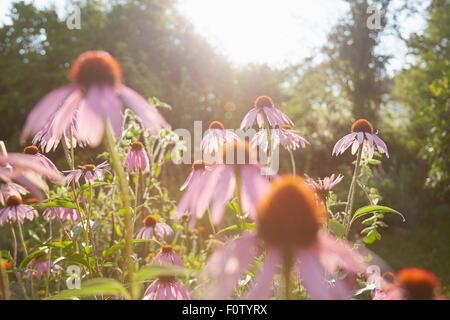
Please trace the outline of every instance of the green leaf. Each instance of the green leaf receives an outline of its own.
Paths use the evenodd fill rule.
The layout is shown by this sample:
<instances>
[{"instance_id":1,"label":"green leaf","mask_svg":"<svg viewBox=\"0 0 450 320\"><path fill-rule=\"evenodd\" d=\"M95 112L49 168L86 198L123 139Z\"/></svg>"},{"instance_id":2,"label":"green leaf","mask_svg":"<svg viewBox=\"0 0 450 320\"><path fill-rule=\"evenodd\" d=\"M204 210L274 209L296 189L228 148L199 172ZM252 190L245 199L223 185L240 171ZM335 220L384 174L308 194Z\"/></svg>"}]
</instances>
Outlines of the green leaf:
<instances>
[{"instance_id":1,"label":"green leaf","mask_svg":"<svg viewBox=\"0 0 450 320\"><path fill-rule=\"evenodd\" d=\"M359 209L355 212L350 222L351 225L357 218L358 218L366 215L373 212L388 212L396 214L402 217L404 223L405 219L404 216L399 212L396 210L389 207L377 205L373 205L371 206L366 206Z\"/></svg>"},{"instance_id":2,"label":"green leaf","mask_svg":"<svg viewBox=\"0 0 450 320\"><path fill-rule=\"evenodd\" d=\"M129 294L122 284L115 280L111 279L101 278L103 279L94 279L81 283L81 288L77 289L65 290L54 296L47 298L50 300L60 300L77 298L86 297L92 297L97 295L118 296L122 297L128 300L131 298Z\"/></svg>"},{"instance_id":3,"label":"green leaf","mask_svg":"<svg viewBox=\"0 0 450 320\"><path fill-rule=\"evenodd\" d=\"M49 201L44 202L40 204L39 205L39 206L44 208L53 207L61 207L73 209L76 209L77 207L75 203L69 200L63 199L52 199Z\"/></svg>"},{"instance_id":4,"label":"green leaf","mask_svg":"<svg viewBox=\"0 0 450 320\"><path fill-rule=\"evenodd\" d=\"M331 219L329 222L328 226L330 231L338 237L343 238L345 234L345 226L341 223L338 221L334 219Z\"/></svg>"},{"instance_id":5,"label":"green leaf","mask_svg":"<svg viewBox=\"0 0 450 320\"><path fill-rule=\"evenodd\" d=\"M32 252L27 256L23 259L19 266L20 269L24 269L33 258L39 254L43 252L45 252L49 249L46 247L42 247L37 250Z\"/></svg>"},{"instance_id":6,"label":"green leaf","mask_svg":"<svg viewBox=\"0 0 450 320\"><path fill-rule=\"evenodd\" d=\"M363 240L366 244L371 244L376 241L381 239L382 238L380 233L379 232L375 230L371 230Z\"/></svg>"}]
</instances>

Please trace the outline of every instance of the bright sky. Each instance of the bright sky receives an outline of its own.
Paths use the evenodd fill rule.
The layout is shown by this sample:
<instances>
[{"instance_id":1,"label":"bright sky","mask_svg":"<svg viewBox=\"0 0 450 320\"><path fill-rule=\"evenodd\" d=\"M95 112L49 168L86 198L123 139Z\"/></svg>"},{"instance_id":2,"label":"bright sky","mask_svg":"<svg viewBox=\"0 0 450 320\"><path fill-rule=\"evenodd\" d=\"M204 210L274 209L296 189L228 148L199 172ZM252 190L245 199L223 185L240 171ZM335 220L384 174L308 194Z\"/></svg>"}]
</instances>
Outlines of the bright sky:
<instances>
[{"instance_id":1,"label":"bright sky","mask_svg":"<svg viewBox=\"0 0 450 320\"><path fill-rule=\"evenodd\" d=\"M223 52L237 65L245 65L251 63L267 63L274 66L282 66L300 61L304 58L315 54L315 50L326 42L326 36L336 22L338 18L344 14L348 8L346 3L341 0L178 0L179 11L192 21L198 33L203 35L219 50ZM391 64L390 69L397 69L402 66L406 49L397 41L391 37L383 40L384 46L384 51L394 54L395 58ZM423 19L416 18L406 19L402 24L408 33L420 30L424 26ZM27 2L33 2L39 6L48 6L55 3L60 10L72 2L69 0L27 0ZM12 0L0 0L0 22L8 22L5 17Z\"/></svg>"}]
</instances>

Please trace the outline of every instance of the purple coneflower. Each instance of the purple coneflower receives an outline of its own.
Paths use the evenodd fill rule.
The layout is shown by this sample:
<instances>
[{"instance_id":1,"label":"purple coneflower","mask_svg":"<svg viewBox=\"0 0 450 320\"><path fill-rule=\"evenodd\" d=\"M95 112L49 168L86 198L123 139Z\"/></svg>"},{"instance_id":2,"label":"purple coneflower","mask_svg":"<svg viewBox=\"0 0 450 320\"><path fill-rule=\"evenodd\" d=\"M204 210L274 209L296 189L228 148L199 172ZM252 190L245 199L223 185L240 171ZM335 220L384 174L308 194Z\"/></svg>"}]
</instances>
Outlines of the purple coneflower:
<instances>
[{"instance_id":1,"label":"purple coneflower","mask_svg":"<svg viewBox=\"0 0 450 320\"><path fill-rule=\"evenodd\" d=\"M58 207L48 207L43 211L42 216L47 220L51 220L57 218L61 220L62 221L70 220L71 221L76 222L80 220L80 214L78 210L72 208Z\"/></svg>"},{"instance_id":2,"label":"purple coneflower","mask_svg":"<svg viewBox=\"0 0 450 320\"><path fill-rule=\"evenodd\" d=\"M172 276L162 276L154 280L145 291L143 300L189 300L190 298L188 290L176 277Z\"/></svg>"},{"instance_id":3,"label":"purple coneflower","mask_svg":"<svg viewBox=\"0 0 450 320\"><path fill-rule=\"evenodd\" d=\"M173 265L177 266L182 267L184 266L183 262L180 256L178 255L170 244L166 244L162 246L161 252L158 253L153 259L153 263L157 264L166 265Z\"/></svg>"},{"instance_id":4,"label":"purple coneflower","mask_svg":"<svg viewBox=\"0 0 450 320\"><path fill-rule=\"evenodd\" d=\"M23 204L21 196L13 195L7 198L5 202L5 207L0 210L0 227L6 223L16 223L16 222L21 224L27 219L31 221L38 216L38 212L31 206Z\"/></svg>"},{"instance_id":5,"label":"purple coneflower","mask_svg":"<svg viewBox=\"0 0 450 320\"><path fill-rule=\"evenodd\" d=\"M289 151L293 151L299 148L305 148L307 144L310 144L306 139L299 135L294 131L290 125L286 125L282 128L270 129L271 145L272 149L276 149L280 145ZM251 142L252 146L262 148L266 153L269 147L268 139L268 135L266 130L259 130L252 139Z\"/></svg>"},{"instance_id":6,"label":"purple coneflower","mask_svg":"<svg viewBox=\"0 0 450 320\"><path fill-rule=\"evenodd\" d=\"M271 189L258 206L256 229L256 233L248 233L215 252L210 259L207 265L207 270L218 282L211 293L212 298L225 298L229 296L244 272L265 249L265 258L262 269L256 275L253 286L247 297L251 299L267 299L270 295L273 276L277 273L279 265L283 265L284 278L289 280L291 268L295 268L305 288L313 299L345 299L350 297L353 281L344 281L349 279L353 280L356 273L365 270L365 266L360 256L350 248L346 242L338 240L328 234L321 228L326 218L323 206L319 205L312 190L301 178L290 175L281 177L273 182ZM348 272L347 279L336 282L333 288L328 284L327 275L342 269ZM287 288L287 297L291 291Z\"/></svg>"},{"instance_id":7,"label":"purple coneflower","mask_svg":"<svg viewBox=\"0 0 450 320\"><path fill-rule=\"evenodd\" d=\"M337 176L333 173L330 177L326 177L322 179L312 180L309 184L313 187L317 194L322 196L325 195L331 190L338 184L341 182L344 177L344 176L340 174Z\"/></svg>"},{"instance_id":8,"label":"purple coneflower","mask_svg":"<svg viewBox=\"0 0 450 320\"><path fill-rule=\"evenodd\" d=\"M443 299L438 292L440 285L438 280L433 272L424 269L416 268L406 268L399 271L396 278L397 282L398 290L397 298L399 296L403 300L438 300Z\"/></svg>"},{"instance_id":9,"label":"purple coneflower","mask_svg":"<svg viewBox=\"0 0 450 320\"><path fill-rule=\"evenodd\" d=\"M219 224L222 220L226 203L232 198L236 188L236 180L238 180L240 191L240 201L243 212L254 218L256 213L255 208L257 203L268 189L269 184L266 178L261 175L261 168L256 159L256 155L247 142L239 141L234 141L233 143L225 144L222 151L223 159L223 164L214 164L203 174L198 176L195 183L192 183L178 205L176 217L180 217L186 212L190 215L198 218L202 217L210 203L212 208L211 212L213 224Z\"/></svg>"},{"instance_id":10,"label":"purple coneflower","mask_svg":"<svg viewBox=\"0 0 450 320\"><path fill-rule=\"evenodd\" d=\"M374 127L368 120L364 119L359 119L353 123L351 129L351 133L338 140L333 149L332 155L337 155L343 154L351 145L351 153L354 154L358 151L360 146L366 146L369 154L369 157L372 158L376 147L381 154L386 154L387 157L389 157L388 150L386 145L384 141L380 139L375 131Z\"/></svg>"},{"instance_id":11,"label":"purple coneflower","mask_svg":"<svg viewBox=\"0 0 450 320\"><path fill-rule=\"evenodd\" d=\"M270 97L266 96L259 96L255 101L253 108L245 115L241 123L240 128L243 129L247 129L252 127L256 121L259 128L267 127L267 125L271 128L282 127L286 124L293 126L293 122L281 111L275 106L273 101Z\"/></svg>"},{"instance_id":12,"label":"purple coneflower","mask_svg":"<svg viewBox=\"0 0 450 320\"><path fill-rule=\"evenodd\" d=\"M168 225L164 223L158 221L158 219L153 215L147 215L143 221L143 228L139 229L136 235L136 238L141 239L151 239L155 233L158 238L163 239L167 236L172 236L173 232L172 228Z\"/></svg>"},{"instance_id":13,"label":"purple coneflower","mask_svg":"<svg viewBox=\"0 0 450 320\"><path fill-rule=\"evenodd\" d=\"M29 115L22 133L22 140L34 134L45 128L50 118L52 137L47 139L57 140L66 135L73 125L74 120L76 116L76 129L78 138L82 141L86 141L90 146L95 147L101 143L105 129L105 120L109 121L117 137L121 133L123 120L122 107L123 103L132 109L142 121L143 125L155 135L161 129L168 127L167 123L155 108L136 92L122 84L122 72L119 63L109 53L102 51L87 51L77 58L70 69L69 76L72 83L59 88L46 95L34 108Z\"/></svg>"},{"instance_id":14,"label":"purple coneflower","mask_svg":"<svg viewBox=\"0 0 450 320\"><path fill-rule=\"evenodd\" d=\"M34 278L40 279L45 275L50 275L57 272L61 271L62 268L57 264L52 263L49 258L47 254L44 252L40 252L42 253L37 254L28 264L27 266L28 270Z\"/></svg>"},{"instance_id":15,"label":"purple coneflower","mask_svg":"<svg viewBox=\"0 0 450 320\"><path fill-rule=\"evenodd\" d=\"M239 139L237 135L233 131L225 129L224 125L218 121L212 121L209 125L208 130L201 142L200 146L203 153L207 153L208 155L215 156L219 150L221 150L225 143L231 143Z\"/></svg>"},{"instance_id":16,"label":"purple coneflower","mask_svg":"<svg viewBox=\"0 0 450 320\"><path fill-rule=\"evenodd\" d=\"M192 166L192 169L182 186L180 187L180 191L184 191L184 190L192 185L194 185L201 175L203 175L207 169L207 167L206 163L202 160L195 160Z\"/></svg>"},{"instance_id":17,"label":"purple coneflower","mask_svg":"<svg viewBox=\"0 0 450 320\"><path fill-rule=\"evenodd\" d=\"M44 155L40 153L38 147L34 145L32 145L24 148L23 153L26 154L33 156L41 163L46 167L52 170L58 171L57 167L55 165L49 158Z\"/></svg>"},{"instance_id":18,"label":"purple coneflower","mask_svg":"<svg viewBox=\"0 0 450 320\"><path fill-rule=\"evenodd\" d=\"M144 146L142 142L138 141L132 141L130 149L126 155L125 161L125 165L129 172L148 172L150 167L149 163L149 159Z\"/></svg>"},{"instance_id":19,"label":"purple coneflower","mask_svg":"<svg viewBox=\"0 0 450 320\"><path fill-rule=\"evenodd\" d=\"M54 120L55 116L53 115L45 124L35 135L32 140L32 143L39 146L43 153L47 153L51 151L55 151L62 139L65 142L66 146L70 146L73 148L86 146L86 141L80 138L77 127L77 111L73 115L72 120L69 126L65 132L59 132L58 134L54 134L52 131L54 124Z\"/></svg>"},{"instance_id":20,"label":"purple coneflower","mask_svg":"<svg viewBox=\"0 0 450 320\"><path fill-rule=\"evenodd\" d=\"M96 166L95 164L88 164L76 167L78 169L64 171L62 172L67 173L66 180L67 185L73 183L71 182L79 183L82 176L86 183L93 185L95 180L102 181L104 178L105 171L108 171L109 166L106 160L100 164Z\"/></svg>"},{"instance_id":21,"label":"purple coneflower","mask_svg":"<svg viewBox=\"0 0 450 320\"><path fill-rule=\"evenodd\" d=\"M10 183L1 183L0 186L0 204L4 205L7 198L10 196L14 195L20 197L29 193L25 188L19 185L12 182L8 182Z\"/></svg>"}]
</instances>

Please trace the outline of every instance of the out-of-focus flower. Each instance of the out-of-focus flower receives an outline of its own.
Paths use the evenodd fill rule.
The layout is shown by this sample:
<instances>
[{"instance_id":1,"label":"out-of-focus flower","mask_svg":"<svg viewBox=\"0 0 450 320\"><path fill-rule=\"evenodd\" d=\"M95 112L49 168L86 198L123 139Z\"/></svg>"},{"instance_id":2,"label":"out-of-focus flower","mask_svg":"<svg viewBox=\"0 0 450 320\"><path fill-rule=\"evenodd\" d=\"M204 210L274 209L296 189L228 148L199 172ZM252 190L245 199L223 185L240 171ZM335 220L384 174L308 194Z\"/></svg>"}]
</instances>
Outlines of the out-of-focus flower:
<instances>
[{"instance_id":1,"label":"out-of-focus flower","mask_svg":"<svg viewBox=\"0 0 450 320\"><path fill-rule=\"evenodd\" d=\"M166 265L173 265L181 267L183 267L183 262L181 258L175 251L171 244L164 244L160 252L154 257L153 262L153 263L157 264Z\"/></svg>"},{"instance_id":2,"label":"out-of-focus flower","mask_svg":"<svg viewBox=\"0 0 450 320\"><path fill-rule=\"evenodd\" d=\"M0 185L8 184L2 189L2 193L15 191L16 195L25 194L24 190L16 186L19 185L23 187L33 195L39 199L43 199L43 192L47 190L47 186L44 179L47 179L53 182L59 182L63 180L63 177L59 171L50 168L44 165L33 156L25 154L13 153L8 154L3 141L0 141ZM12 184L14 181L17 185ZM0 198L4 198L4 194Z\"/></svg>"},{"instance_id":3,"label":"out-of-focus flower","mask_svg":"<svg viewBox=\"0 0 450 320\"><path fill-rule=\"evenodd\" d=\"M271 145L273 149L279 148L279 144L287 150L293 151L299 148L305 148L307 144L310 144L306 139L301 136L289 125L286 125L282 128L270 129ZM267 153L269 147L267 130L260 130L252 137L251 143L253 147L259 147Z\"/></svg>"},{"instance_id":4,"label":"out-of-focus flower","mask_svg":"<svg viewBox=\"0 0 450 320\"><path fill-rule=\"evenodd\" d=\"M80 214L78 210L72 208L58 207L47 207L42 214L42 216L47 220L51 220L57 218L61 220L62 221L70 220L71 221L76 222L80 220Z\"/></svg>"},{"instance_id":5,"label":"out-of-focus flower","mask_svg":"<svg viewBox=\"0 0 450 320\"><path fill-rule=\"evenodd\" d=\"M5 205L5 202L8 197L13 195L21 197L23 195L25 195L29 193L25 188L19 185L12 182L8 182L10 183L1 183L0 186L0 204Z\"/></svg>"},{"instance_id":6,"label":"out-of-focus flower","mask_svg":"<svg viewBox=\"0 0 450 320\"><path fill-rule=\"evenodd\" d=\"M238 136L231 130L227 130L221 122L217 121L212 121L209 125L208 131L203 138L200 145L201 149L204 154L206 153L211 156L215 156L219 150L221 150L224 144L239 140Z\"/></svg>"},{"instance_id":7,"label":"out-of-focus flower","mask_svg":"<svg viewBox=\"0 0 450 320\"><path fill-rule=\"evenodd\" d=\"M67 174L66 178L66 182L69 186L72 182L79 183L82 176L86 183L93 185L95 180L102 181L104 177L105 172L108 170L109 166L106 160L100 164L96 166L95 164L88 164L80 166L73 170L62 171Z\"/></svg>"},{"instance_id":8,"label":"out-of-focus flower","mask_svg":"<svg viewBox=\"0 0 450 320\"><path fill-rule=\"evenodd\" d=\"M395 275L391 272L386 272L380 276L376 274L371 275L367 280L374 288L372 292L372 300L397 300L401 297L394 297L398 294L396 279Z\"/></svg>"},{"instance_id":9,"label":"out-of-focus flower","mask_svg":"<svg viewBox=\"0 0 450 320\"><path fill-rule=\"evenodd\" d=\"M406 268L399 271L396 278L397 280L398 286L401 291L402 299L409 300L428 300L441 299L437 292L439 288L439 282L434 273L430 271L424 269L418 268Z\"/></svg>"},{"instance_id":10,"label":"out-of-focus flower","mask_svg":"<svg viewBox=\"0 0 450 320\"><path fill-rule=\"evenodd\" d=\"M257 274L247 298L252 299L268 299L271 291L273 276L277 273L279 265L291 266L295 268L311 298L316 299L343 299L350 298L354 283L356 273L365 271L365 266L361 256L351 249L348 244L329 235L321 228L326 218L323 206L318 203L312 190L301 178L290 175L281 177L273 182L271 189L258 206L256 226L256 233L247 233L218 250L212 255L207 265L207 271L216 280L210 291L210 298L228 298L244 272L265 249L265 258L262 268ZM336 281L331 288L326 278L339 270L344 270L348 272L346 279Z\"/></svg>"},{"instance_id":11,"label":"out-of-focus flower","mask_svg":"<svg viewBox=\"0 0 450 320\"><path fill-rule=\"evenodd\" d=\"M184 190L192 185L194 185L199 178L200 176L204 174L206 169L207 169L207 165L204 161L200 160L198 160L193 163L191 172L190 173L183 184L180 188L180 191L184 191Z\"/></svg>"},{"instance_id":12,"label":"out-of-focus flower","mask_svg":"<svg viewBox=\"0 0 450 320\"><path fill-rule=\"evenodd\" d=\"M60 272L63 269L59 265L52 262L49 257L45 252L41 252L34 257L27 265L28 270L34 278L41 279L44 275L49 275Z\"/></svg>"},{"instance_id":13,"label":"out-of-focus flower","mask_svg":"<svg viewBox=\"0 0 450 320\"><path fill-rule=\"evenodd\" d=\"M344 177L344 176L340 174L337 176L333 173L330 177L326 177L322 179L312 180L309 183L314 189L316 193L322 197L328 193L331 190L338 184L341 182Z\"/></svg>"},{"instance_id":14,"label":"out-of-focus flower","mask_svg":"<svg viewBox=\"0 0 450 320\"><path fill-rule=\"evenodd\" d=\"M143 300L190 300L188 289L174 276L162 276L153 281L145 291Z\"/></svg>"},{"instance_id":15,"label":"out-of-focus flower","mask_svg":"<svg viewBox=\"0 0 450 320\"><path fill-rule=\"evenodd\" d=\"M34 145L32 145L24 148L23 152L26 154L33 156L41 163L46 167L52 170L58 171L57 167L55 165L49 158L44 155L40 153L38 147Z\"/></svg>"},{"instance_id":16,"label":"out-of-focus flower","mask_svg":"<svg viewBox=\"0 0 450 320\"><path fill-rule=\"evenodd\" d=\"M266 96L259 96L255 101L254 106L250 110L244 117L239 128L243 129L247 129L252 127L256 121L259 128L268 127L272 128L281 127L285 125L294 126L293 122L280 110L275 106L273 101L270 97Z\"/></svg>"},{"instance_id":17,"label":"out-of-focus flower","mask_svg":"<svg viewBox=\"0 0 450 320\"><path fill-rule=\"evenodd\" d=\"M67 129L63 132L59 132L55 135L52 131L53 126L54 128L55 115L54 113L48 121L45 124L35 135L33 138L32 143L39 146L41 148L42 152L47 153L51 151L55 151L61 141L63 140L67 146L71 146L73 148L86 146L86 141L80 138L77 127L77 110L73 115L72 120L69 125Z\"/></svg>"},{"instance_id":18,"label":"out-of-focus flower","mask_svg":"<svg viewBox=\"0 0 450 320\"><path fill-rule=\"evenodd\" d=\"M5 269L6 270L12 269L14 266L14 264L12 262L5 259L1 257L0 258L0 267Z\"/></svg>"},{"instance_id":19,"label":"out-of-focus flower","mask_svg":"<svg viewBox=\"0 0 450 320\"><path fill-rule=\"evenodd\" d=\"M129 172L148 172L150 167L149 163L149 159L144 146L142 142L138 141L131 142L131 148L127 153L125 159L125 166Z\"/></svg>"},{"instance_id":20,"label":"out-of-focus flower","mask_svg":"<svg viewBox=\"0 0 450 320\"><path fill-rule=\"evenodd\" d=\"M232 198L236 187L236 180L238 180L240 191L240 201L243 212L254 218L256 213L255 207L257 203L262 197L268 189L269 183L267 179L261 175L261 167L257 164L256 155L247 142L239 141L234 141L233 143L225 144L222 151L223 159L223 164L215 164L211 166L203 174L199 174L195 182L191 183L187 191L179 203L175 217L181 217L186 213L197 218L201 218L211 203L211 207L212 223L218 224L222 221L226 203Z\"/></svg>"},{"instance_id":21,"label":"out-of-focus flower","mask_svg":"<svg viewBox=\"0 0 450 320\"><path fill-rule=\"evenodd\" d=\"M155 108L136 92L122 84L122 72L119 63L109 53L102 51L87 51L78 57L73 64L69 73L72 83L51 91L33 108L26 121L22 134L23 140L49 126L45 132L51 132L51 136L46 135L46 140L54 140L53 147L57 141L66 136L71 127L75 127L78 141L86 141L90 146L95 147L101 143L105 129L105 120L109 121L117 137L121 134L123 122L122 106L123 102L134 111L141 120L144 126L154 135L161 129L168 127L167 123Z\"/></svg>"},{"instance_id":22,"label":"out-of-focus flower","mask_svg":"<svg viewBox=\"0 0 450 320\"><path fill-rule=\"evenodd\" d=\"M166 237L169 237L173 235L173 231L171 227L165 223L159 222L157 218L153 215L147 215L143 221L143 227L139 229L136 235L136 238L141 239L151 239L155 233L158 238L163 239Z\"/></svg>"},{"instance_id":23,"label":"out-of-focus flower","mask_svg":"<svg viewBox=\"0 0 450 320\"><path fill-rule=\"evenodd\" d=\"M333 149L332 155L337 155L343 154L351 145L351 153L354 154L358 151L359 147L366 146L370 158L372 158L376 147L381 154L386 154L387 157L389 157L388 150L386 145L384 141L380 139L375 131L374 127L368 120L364 119L359 119L353 123L351 129L351 133L346 135L342 139L338 140Z\"/></svg>"},{"instance_id":24,"label":"out-of-focus flower","mask_svg":"<svg viewBox=\"0 0 450 320\"><path fill-rule=\"evenodd\" d=\"M7 198L5 202L5 207L0 210L0 226L6 223L16 223L16 222L21 224L27 219L31 221L38 216L38 212L31 206L23 204L21 196L13 195Z\"/></svg>"}]
</instances>

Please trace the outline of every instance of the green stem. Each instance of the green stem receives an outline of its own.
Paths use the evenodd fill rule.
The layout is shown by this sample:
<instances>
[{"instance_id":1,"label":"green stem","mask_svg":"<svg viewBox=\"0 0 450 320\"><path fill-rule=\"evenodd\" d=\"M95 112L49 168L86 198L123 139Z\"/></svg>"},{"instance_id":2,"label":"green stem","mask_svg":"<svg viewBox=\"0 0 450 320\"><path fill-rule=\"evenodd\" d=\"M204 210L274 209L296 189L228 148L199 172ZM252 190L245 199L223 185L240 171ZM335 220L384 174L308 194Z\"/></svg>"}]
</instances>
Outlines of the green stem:
<instances>
[{"instance_id":1,"label":"green stem","mask_svg":"<svg viewBox=\"0 0 450 320\"><path fill-rule=\"evenodd\" d=\"M292 267L292 256L290 253L286 253L285 256L283 266L284 287L285 291L284 292L284 296L285 300L291 300L291 291L292 291L290 278Z\"/></svg>"},{"instance_id":2,"label":"green stem","mask_svg":"<svg viewBox=\"0 0 450 320\"><path fill-rule=\"evenodd\" d=\"M289 150L290 157L292 168L292 173L295 177L296 173L296 169L295 158L293 153L292 150Z\"/></svg>"},{"instance_id":3,"label":"green stem","mask_svg":"<svg viewBox=\"0 0 450 320\"><path fill-rule=\"evenodd\" d=\"M136 298L137 288L134 277L134 266L132 258L133 252L133 225L130 199L128 186L125 177L125 173L117 152L115 148L114 138L110 124L107 121L106 130L106 143L110 153L113 168L115 172L119 187L122 204L124 211L125 237L125 245L124 249L125 253L125 263L127 271L127 277L131 288L130 292L132 298Z\"/></svg>"},{"instance_id":4,"label":"green stem","mask_svg":"<svg viewBox=\"0 0 450 320\"><path fill-rule=\"evenodd\" d=\"M353 210L354 201L355 195L355 191L358 177L361 165L362 151L363 149L361 145L358 150L356 162L351 184L347 200L347 204L345 210L344 224L345 226L345 238L349 238L348 237L350 230L350 223Z\"/></svg>"},{"instance_id":5,"label":"green stem","mask_svg":"<svg viewBox=\"0 0 450 320\"><path fill-rule=\"evenodd\" d=\"M28 256L28 250L24 239L23 232L22 228L20 223L16 224L18 225L19 235L19 239L21 243L24 253L25 257Z\"/></svg>"}]
</instances>

